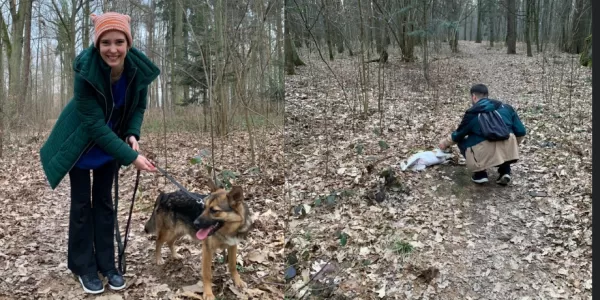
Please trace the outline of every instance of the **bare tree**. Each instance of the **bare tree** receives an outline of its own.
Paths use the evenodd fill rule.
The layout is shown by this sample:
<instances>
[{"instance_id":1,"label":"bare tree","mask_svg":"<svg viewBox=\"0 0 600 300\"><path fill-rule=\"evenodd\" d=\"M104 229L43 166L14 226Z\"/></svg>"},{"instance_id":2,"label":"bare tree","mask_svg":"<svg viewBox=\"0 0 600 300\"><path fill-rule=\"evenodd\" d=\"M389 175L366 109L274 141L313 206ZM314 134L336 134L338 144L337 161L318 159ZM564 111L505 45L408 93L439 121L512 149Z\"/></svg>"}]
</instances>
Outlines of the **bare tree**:
<instances>
[{"instance_id":1,"label":"bare tree","mask_svg":"<svg viewBox=\"0 0 600 300\"><path fill-rule=\"evenodd\" d=\"M507 0L507 31L506 40L507 50L507 54L516 54L516 45L517 35L516 28L517 24L516 13L516 0Z\"/></svg>"}]
</instances>

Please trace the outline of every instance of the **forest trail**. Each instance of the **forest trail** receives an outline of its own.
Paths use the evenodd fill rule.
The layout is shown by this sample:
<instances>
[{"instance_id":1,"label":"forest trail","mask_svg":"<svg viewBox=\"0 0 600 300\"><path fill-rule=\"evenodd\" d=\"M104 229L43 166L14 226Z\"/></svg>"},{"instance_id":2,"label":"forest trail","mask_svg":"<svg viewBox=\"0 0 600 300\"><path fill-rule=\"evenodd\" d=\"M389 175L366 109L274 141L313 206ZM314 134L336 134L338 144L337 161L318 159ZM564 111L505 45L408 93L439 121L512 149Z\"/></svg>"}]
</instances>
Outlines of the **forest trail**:
<instances>
[{"instance_id":1,"label":"forest trail","mask_svg":"<svg viewBox=\"0 0 600 300\"><path fill-rule=\"evenodd\" d=\"M591 70L579 67L575 58L571 79L571 60L567 55L526 56L522 46L517 55L506 55L503 47L490 49L486 44L460 42L460 54L438 53L430 64L430 88L425 85L419 64L407 64L399 61L397 53L391 53L385 72L384 116L377 112L377 64L370 64L372 85L367 94L370 110L367 118L352 117L352 106L361 111L356 58L346 57L327 62L336 75L332 74L316 53L301 52L307 66L297 68L298 75L286 77L286 158L290 165L286 173L293 207L310 206L307 214L300 213L290 221L286 236L288 263L298 261L294 266L298 274L309 268L311 273L324 269L307 289L301 276L293 277L289 294L300 295L311 289L311 294L339 299L576 299L591 299L591 128ZM485 83L490 91L490 97L506 101L516 108L529 133L520 150L521 159L513 168L513 181L509 187L496 186L496 170L488 171L491 181L484 186L475 186L464 166L456 163L431 167L419 173L401 172L396 165L416 151L432 149L442 137L456 128L469 104L468 89L474 83ZM377 174L391 166L401 186L398 191L388 191L385 201L378 203L369 199L378 180ZM373 172L367 172L369 163L387 156L392 157L376 165ZM384 123L382 134L379 123L382 118ZM454 148L455 162L459 153ZM574 89L569 97L570 83Z\"/></svg>"},{"instance_id":2,"label":"forest trail","mask_svg":"<svg viewBox=\"0 0 600 300\"><path fill-rule=\"evenodd\" d=\"M368 92L370 110L366 118L354 118L347 104L355 100L358 78L355 58L336 59L331 65L336 77L314 55L304 58L309 66L297 69L299 75L287 76L285 138L276 132L260 146L271 155L260 156L261 174L251 172L246 137L233 135L218 154L239 177L235 180L245 188L258 226L240 252L243 256L242 277L250 286L239 299L283 299L283 290L289 288L288 294L302 294L303 275L323 272L309 285L315 298L327 296L337 299L488 299L591 299L591 75L591 71L574 64L573 91L569 99L570 60L566 55L548 56L543 77L541 56L507 56L502 48L488 50L486 45L460 42L461 53L448 57L446 52L430 64L432 89L425 88L420 65L401 63L393 51L385 73L384 132L380 132L375 89ZM0 203L3 208L0 220L0 299L193 299L201 294L194 286L200 279L200 246L188 238L178 243L178 252L185 257L182 261L168 261L162 268L152 265L153 239L142 232L159 189L171 191L176 187L158 176L143 174L134 211L127 254L129 288L119 293L107 291L100 297L86 296L66 266L69 195L68 177L54 192L45 183L37 155L42 140L28 137L6 146L5 156L0 162ZM401 172L394 166L415 151L430 149L443 136L455 128L468 104L468 88L477 81L489 85L491 96L514 104L529 132L521 150L523 159L513 167L514 181L510 187L501 188L492 183L484 187L474 186L460 163L431 167L420 173ZM197 178L205 173L201 165L190 165L189 159L211 146L205 137L175 133L169 136L169 166L173 176L191 191L206 192L206 188ZM401 184L398 191L389 191L381 204L368 199L378 180L377 174L390 166ZM135 176L134 169L121 170L119 222L123 233ZM215 263L215 293L226 299L237 298L224 264ZM163 154L158 137L146 134L141 147L161 159ZM298 271L287 287L283 287L284 259ZM388 156L392 157L376 165L372 173L365 172L370 162ZM376 64L372 64L371 79L376 89ZM299 207L309 212L302 217L294 216ZM335 78L343 82L347 99ZM552 86L552 98L542 96ZM331 265L321 268L330 259ZM169 253L165 246L163 258Z\"/></svg>"}]
</instances>

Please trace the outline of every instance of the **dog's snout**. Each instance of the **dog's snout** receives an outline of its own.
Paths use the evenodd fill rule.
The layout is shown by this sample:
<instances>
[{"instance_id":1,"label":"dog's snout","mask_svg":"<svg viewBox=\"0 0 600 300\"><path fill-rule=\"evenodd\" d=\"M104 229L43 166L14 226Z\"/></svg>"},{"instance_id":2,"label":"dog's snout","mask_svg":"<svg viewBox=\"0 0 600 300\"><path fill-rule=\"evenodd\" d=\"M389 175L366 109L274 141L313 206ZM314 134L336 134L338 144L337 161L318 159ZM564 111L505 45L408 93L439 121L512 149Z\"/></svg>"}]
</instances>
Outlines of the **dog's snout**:
<instances>
[{"instance_id":1,"label":"dog's snout","mask_svg":"<svg viewBox=\"0 0 600 300\"><path fill-rule=\"evenodd\" d=\"M193 223L196 226L201 226L204 222L201 217L199 217L195 219Z\"/></svg>"}]
</instances>

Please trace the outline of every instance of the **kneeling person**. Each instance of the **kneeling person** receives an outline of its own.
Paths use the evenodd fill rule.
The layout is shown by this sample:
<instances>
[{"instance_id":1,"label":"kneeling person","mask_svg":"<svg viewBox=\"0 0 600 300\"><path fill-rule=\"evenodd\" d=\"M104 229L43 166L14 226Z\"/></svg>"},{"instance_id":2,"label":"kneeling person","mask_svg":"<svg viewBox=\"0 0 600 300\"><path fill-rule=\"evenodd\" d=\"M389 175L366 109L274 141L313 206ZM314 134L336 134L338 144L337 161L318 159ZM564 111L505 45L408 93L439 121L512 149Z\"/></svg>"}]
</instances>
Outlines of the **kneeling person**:
<instances>
[{"instance_id":1,"label":"kneeling person","mask_svg":"<svg viewBox=\"0 0 600 300\"><path fill-rule=\"evenodd\" d=\"M457 129L439 143L439 148L444 150L456 143L466 161L467 168L474 173L471 179L476 183L488 183L487 168L498 167L499 176L495 182L502 185L507 185L511 179L511 172L510 165L519 160L519 146L527 131L513 107L500 101L488 98L488 88L482 84L478 84L471 87L470 93L472 105L465 113L461 122ZM506 132L505 136L498 137L489 134L490 130L494 132ZM499 115L502 121L498 118L489 122L489 115L493 118ZM487 123L482 126L482 120ZM494 114L486 115L490 112Z\"/></svg>"}]
</instances>

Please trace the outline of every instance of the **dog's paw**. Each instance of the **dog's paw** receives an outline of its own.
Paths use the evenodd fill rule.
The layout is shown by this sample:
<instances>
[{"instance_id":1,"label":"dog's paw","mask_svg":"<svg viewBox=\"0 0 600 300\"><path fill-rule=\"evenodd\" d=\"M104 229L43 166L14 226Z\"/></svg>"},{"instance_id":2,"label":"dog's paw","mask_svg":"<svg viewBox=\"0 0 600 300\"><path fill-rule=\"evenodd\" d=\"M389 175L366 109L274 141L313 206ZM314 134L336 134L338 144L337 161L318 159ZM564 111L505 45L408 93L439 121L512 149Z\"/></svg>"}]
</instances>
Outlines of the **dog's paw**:
<instances>
[{"instance_id":1,"label":"dog's paw","mask_svg":"<svg viewBox=\"0 0 600 300\"><path fill-rule=\"evenodd\" d=\"M165 261L163 261L165 260L161 257L158 258L157 257L155 261L157 265L163 265Z\"/></svg>"},{"instance_id":2,"label":"dog's paw","mask_svg":"<svg viewBox=\"0 0 600 300\"><path fill-rule=\"evenodd\" d=\"M233 276L233 281L235 286L240 289L245 289L247 286L247 284L241 279L239 275L234 277Z\"/></svg>"},{"instance_id":3,"label":"dog's paw","mask_svg":"<svg viewBox=\"0 0 600 300\"><path fill-rule=\"evenodd\" d=\"M179 260L183 259L183 256L179 254L176 252L175 251L172 255L172 258L176 260Z\"/></svg>"},{"instance_id":4,"label":"dog's paw","mask_svg":"<svg viewBox=\"0 0 600 300\"><path fill-rule=\"evenodd\" d=\"M211 292L213 291L206 292L208 291L204 291L203 299L206 300L214 300L216 299L213 293Z\"/></svg>"}]
</instances>

